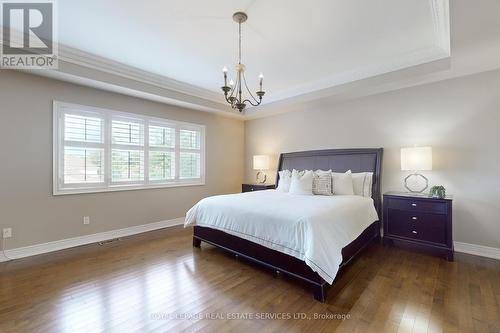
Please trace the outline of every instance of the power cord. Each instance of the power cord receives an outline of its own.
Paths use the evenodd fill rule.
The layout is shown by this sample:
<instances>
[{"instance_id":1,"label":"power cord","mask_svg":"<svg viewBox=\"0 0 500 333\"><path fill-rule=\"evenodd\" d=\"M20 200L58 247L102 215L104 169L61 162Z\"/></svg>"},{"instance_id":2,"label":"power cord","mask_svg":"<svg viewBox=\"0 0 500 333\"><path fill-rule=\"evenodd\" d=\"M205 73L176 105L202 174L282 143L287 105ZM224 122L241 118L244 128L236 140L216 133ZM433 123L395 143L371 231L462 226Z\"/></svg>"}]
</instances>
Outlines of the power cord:
<instances>
[{"instance_id":1,"label":"power cord","mask_svg":"<svg viewBox=\"0 0 500 333\"><path fill-rule=\"evenodd\" d=\"M14 258L10 258L9 255L8 257L5 251L5 247L6 239L2 237L1 240L2 238L2 253L3 255L8 261L13 260L14 260Z\"/></svg>"}]
</instances>

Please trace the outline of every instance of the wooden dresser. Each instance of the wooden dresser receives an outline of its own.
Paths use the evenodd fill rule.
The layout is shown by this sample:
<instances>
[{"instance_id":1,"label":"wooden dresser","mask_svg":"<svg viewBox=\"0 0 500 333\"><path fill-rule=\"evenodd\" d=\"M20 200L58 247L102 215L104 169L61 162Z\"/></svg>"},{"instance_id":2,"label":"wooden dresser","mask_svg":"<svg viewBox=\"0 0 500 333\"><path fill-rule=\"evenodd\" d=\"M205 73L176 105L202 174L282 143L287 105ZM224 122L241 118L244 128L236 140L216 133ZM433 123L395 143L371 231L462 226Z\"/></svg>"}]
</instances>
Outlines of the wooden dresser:
<instances>
[{"instance_id":1,"label":"wooden dresser","mask_svg":"<svg viewBox=\"0 0 500 333\"><path fill-rule=\"evenodd\" d=\"M445 256L449 261L453 261L454 249L453 251L452 206L452 200L450 196L443 199L432 198L427 196L410 193L389 192L384 195L383 203L384 209L383 219L384 239L384 243L390 243L403 245L422 250L436 255Z\"/></svg>"}]
</instances>

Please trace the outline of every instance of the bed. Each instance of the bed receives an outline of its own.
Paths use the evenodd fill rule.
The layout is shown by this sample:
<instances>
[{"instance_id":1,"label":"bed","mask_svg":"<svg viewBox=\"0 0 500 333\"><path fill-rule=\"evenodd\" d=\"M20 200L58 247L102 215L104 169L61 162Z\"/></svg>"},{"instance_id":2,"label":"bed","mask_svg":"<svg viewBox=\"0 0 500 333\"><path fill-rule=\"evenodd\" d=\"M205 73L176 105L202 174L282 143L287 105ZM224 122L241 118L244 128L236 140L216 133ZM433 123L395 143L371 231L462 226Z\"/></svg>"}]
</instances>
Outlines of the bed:
<instances>
[{"instance_id":1,"label":"bed","mask_svg":"<svg viewBox=\"0 0 500 333\"><path fill-rule=\"evenodd\" d=\"M194 225L193 246L200 247L202 241L210 244L272 269L276 272L289 275L302 280L311 285L315 299L324 303L328 285L333 283L339 272L372 241L380 238L380 229L381 197L380 192L382 149L340 149L284 153L280 155L278 170L327 170L331 169L336 172L373 172L371 198L356 196L300 196L271 190L210 197L202 200L190 210L186 216L186 225ZM276 178L276 185L279 181L279 172Z\"/></svg>"}]
</instances>

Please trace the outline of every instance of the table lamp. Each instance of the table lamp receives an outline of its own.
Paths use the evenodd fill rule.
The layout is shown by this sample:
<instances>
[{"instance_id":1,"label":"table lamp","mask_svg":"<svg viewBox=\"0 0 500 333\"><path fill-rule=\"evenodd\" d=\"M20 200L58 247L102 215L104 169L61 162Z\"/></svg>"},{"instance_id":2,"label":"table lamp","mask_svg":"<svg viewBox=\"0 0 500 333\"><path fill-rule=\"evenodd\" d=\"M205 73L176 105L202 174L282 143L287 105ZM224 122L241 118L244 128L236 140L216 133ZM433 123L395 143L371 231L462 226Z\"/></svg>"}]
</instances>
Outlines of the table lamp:
<instances>
[{"instance_id":1,"label":"table lamp","mask_svg":"<svg viewBox=\"0 0 500 333\"><path fill-rule=\"evenodd\" d=\"M428 188L428 179L416 171L425 171L432 170L432 147L411 147L407 148L401 148L401 171L412 171L413 173L407 176L404 181L404 187L409 191L413 193L421 193ZM420 188L412 189L409 185L409 180L414 177L418 177L422 178L425 182L425 186L421 186Z\"/></svg>"},{"instance_id":2,"label":"table lamp","mask_svg":"<svg viewBox=\"0 0 500 333\"><path fill-rule=\"evenodd\" d=\"M269 168L269 156L267 155L254 155L253 158L253 169L258 171L256 175L256 182L259 183L265 183L267 179L267 177L263 170L268 170Z\"/></svg>"}]
</instances>

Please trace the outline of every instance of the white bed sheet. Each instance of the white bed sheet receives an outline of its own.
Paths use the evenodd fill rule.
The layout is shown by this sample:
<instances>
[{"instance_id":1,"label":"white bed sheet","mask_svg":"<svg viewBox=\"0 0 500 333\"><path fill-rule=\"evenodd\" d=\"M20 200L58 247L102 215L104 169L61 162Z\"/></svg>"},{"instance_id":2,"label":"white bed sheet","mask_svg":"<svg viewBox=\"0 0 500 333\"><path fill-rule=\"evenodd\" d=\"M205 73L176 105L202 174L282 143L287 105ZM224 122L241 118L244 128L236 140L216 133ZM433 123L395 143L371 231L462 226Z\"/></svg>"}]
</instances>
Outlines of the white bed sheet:
<instances>
[{"instance_id":1,"label":"white bed sheet","mask_svg":"<svg viewBox=\"0 0 500 333\"><path fill-rule=\"evenodd\" d=\"M295 257L303 261L323 278L327 282L331 284L337 273L342 260L342 248L352 242L372 223L379 220L372 198L350 195L336 195L332 196L308 195L297 195L270 190L235 194L214 196L203 199L188 211L186 215L185 226L195 225L213 228L242 238Z\"/></svg>"}]
</instances>

